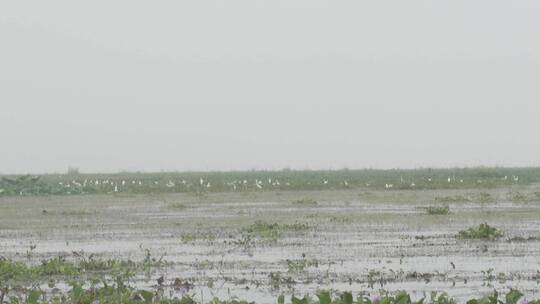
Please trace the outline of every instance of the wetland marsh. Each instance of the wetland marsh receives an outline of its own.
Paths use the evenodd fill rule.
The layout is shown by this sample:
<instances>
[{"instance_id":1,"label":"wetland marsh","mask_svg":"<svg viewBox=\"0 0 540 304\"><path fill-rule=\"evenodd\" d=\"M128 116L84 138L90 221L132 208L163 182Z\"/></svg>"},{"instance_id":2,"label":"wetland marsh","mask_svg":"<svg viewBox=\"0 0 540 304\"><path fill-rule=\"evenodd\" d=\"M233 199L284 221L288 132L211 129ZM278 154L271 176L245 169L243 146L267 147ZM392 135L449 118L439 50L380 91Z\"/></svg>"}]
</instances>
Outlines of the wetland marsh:
<instances>
[{"instance_id":1,"label":"wetland marsh","mask_svg":"<svg viewBox=\"0 0 540 304\"><path fill-rule=\"evenodd\" d=\"M274 303L280 295L314 295L323 290L362 292L369 295L406 290L413 299L419 299L435 291L443 291L459 302L497 290L507 292L512 288L521 290L529 299L540 297L540 205L537 193L540 188L533 184L476 189L346 189L303 191L264 191L188 193L107 194L0 197L0 255L3 261L18 262L35 267L58 260L68 264L72 271L55 273L54 277L38 274L15 282L11 277L10 286L33 286L48 295L68 290L72 280L99 278L114 279L113 269L129 272L125 282L144 290L159 290L170 298L187 296L196 301L206 302L215 297L222 299L242 299L259 303Z\"/></svg>"}]
</instances>

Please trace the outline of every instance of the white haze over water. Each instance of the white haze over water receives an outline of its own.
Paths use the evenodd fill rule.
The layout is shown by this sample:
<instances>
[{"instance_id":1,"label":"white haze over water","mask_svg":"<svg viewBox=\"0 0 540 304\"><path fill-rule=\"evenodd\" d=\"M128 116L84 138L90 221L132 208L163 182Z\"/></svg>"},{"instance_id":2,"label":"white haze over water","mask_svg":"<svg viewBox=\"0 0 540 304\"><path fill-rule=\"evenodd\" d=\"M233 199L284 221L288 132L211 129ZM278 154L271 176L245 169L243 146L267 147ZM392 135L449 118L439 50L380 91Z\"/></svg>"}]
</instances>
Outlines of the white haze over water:
<instances>
[{"instance_id":1,"label":"white haze over water","mask_svg":"<svg viewBox=\"0 0 540 304\"><path fill-rule=\"evenodd\" d=\"M301 169L378 168L400 168L492 165L509 166L540 166L540 1L325 1L313 0L283 1L231 0L219 1L0 1L0 173L21 173L64 172L68 165L78 166L83 172L112 172L120 170L228 170L297 168Z\"/></svg>"}]
</instances>

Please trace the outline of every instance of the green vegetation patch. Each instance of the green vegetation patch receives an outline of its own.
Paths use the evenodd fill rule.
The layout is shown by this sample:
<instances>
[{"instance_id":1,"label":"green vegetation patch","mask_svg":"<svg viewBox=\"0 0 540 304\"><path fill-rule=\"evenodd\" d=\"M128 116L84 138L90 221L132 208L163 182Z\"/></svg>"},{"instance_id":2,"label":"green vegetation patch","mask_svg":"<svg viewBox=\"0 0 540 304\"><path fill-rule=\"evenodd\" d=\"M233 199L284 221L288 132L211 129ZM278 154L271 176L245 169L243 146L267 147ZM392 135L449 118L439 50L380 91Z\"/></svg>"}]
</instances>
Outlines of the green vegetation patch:
<instances>
[{"instance_id":1,"label":"green vegetation patch","mask_svg":"<svg viewBox=\"0 0 540 304\"><path fill-rule=\"evenodd\" d=\"M263 221L258 220L249 226L243 229L243 232L259 237L276 238L280 237L283 232L298 232L307 230L311 227L308 224L299 222L282 224L274 223L270 223Z\"/></svg>"},{"instance_id":2,"label":"green vegetation patch","mask_svg":"<svg viewBox=\"0 0 540 304\"><path fill-rule=\"evenodd\" d=\"M456 195L452 196L439 196L435 197L435 201L443 203L458 202L467 202L471 200L470 198L463 195Z\"/></svg>"},{"instance_id":3,"label":"green vegetation patch","mask_svg":"<svg viewBox=\"0 0 540 304\"><path fill-rule=\"evenodd\" d=\"M450 207L447 205L443 205L441 206L428 206L426 209L427 214L432 215L448 215L450 212Z\"/></svg>"},{"instance_id":4,"label":"green vegetation patch","mask_svg":"<svg viewBox=\"0 0 540 304\"><path fill-rule=\"evenodd\" d=\"M482 223L477 227L472 227L465 230L460 231L458 235L459 238L468 239L480 239L495 240L503 236L503 233L498 229L491 226L486 223Z\"/></svg>"},{"instance_id":5,"label":"green vegetation patch","mask_svg":"<svg viewBox=\"0 0 540 304\"><path fill-rule=\"evenodd\" d=\"M318 202L313 199L309 198L301 198L303 199L299 199L292 202L294 205L307 206L314 206L318 205Z\"/></svg>"}]
</instances>

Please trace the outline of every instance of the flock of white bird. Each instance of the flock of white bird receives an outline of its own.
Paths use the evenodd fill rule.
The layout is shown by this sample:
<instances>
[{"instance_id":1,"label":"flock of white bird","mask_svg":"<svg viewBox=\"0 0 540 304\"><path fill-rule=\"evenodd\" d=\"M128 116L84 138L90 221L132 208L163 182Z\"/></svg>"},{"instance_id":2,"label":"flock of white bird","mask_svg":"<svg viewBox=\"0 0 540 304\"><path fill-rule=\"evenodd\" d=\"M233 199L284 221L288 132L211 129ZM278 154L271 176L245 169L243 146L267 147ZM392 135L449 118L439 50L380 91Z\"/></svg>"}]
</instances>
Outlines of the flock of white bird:
<instances>
[{"instance_id":1,"label":"flock of white bird","mask_svg":"<svg viewBox=\"0 0 540 304\"><path fill-rule=\"evenodd\" d=\"M93 187L97 186L104 187L109 187L113 189L112 191L117 192L123 188L137 186L159 186L161 181L125 180L118 181L107 179L86 179L83 181L72 180L71 182L59 182L58 185L68 188L74 187L77 188L84 188L89 186ZM268 178L267 180L255 179L252 183L246 179L223 183L234 191L239 190L244 190L253 187L259 189L286 186L291 186L290 182L281 183L277 178ZM176 181L168 180L164 183L165 187L170 188L181 186L187 188L195 187L195 184L191 183L184 179ZM200 176L198 187L203 188L212 188L212 183ZM464 183L464 179L457 179L454 175L447 178L447 183ZM400 176L400 185L408 185L412 188L416 187L416 182L409 182ZM501 180L519 182L519 176L504 176ZM323 186L332 184L326 177L320 182ZM350 183L346 180L341 180L338 185L348 187ZM394 188L394 183L385 183L385 189L390 189ZM424 181L429 183L433 182L433 178L425 176ZM370 187L374 184L368 183L364 183L365 187ZM475 182L481 185L484 181L479 179ZM306 184L312 185L311 181Z\"/></svg>"}]
</instances>

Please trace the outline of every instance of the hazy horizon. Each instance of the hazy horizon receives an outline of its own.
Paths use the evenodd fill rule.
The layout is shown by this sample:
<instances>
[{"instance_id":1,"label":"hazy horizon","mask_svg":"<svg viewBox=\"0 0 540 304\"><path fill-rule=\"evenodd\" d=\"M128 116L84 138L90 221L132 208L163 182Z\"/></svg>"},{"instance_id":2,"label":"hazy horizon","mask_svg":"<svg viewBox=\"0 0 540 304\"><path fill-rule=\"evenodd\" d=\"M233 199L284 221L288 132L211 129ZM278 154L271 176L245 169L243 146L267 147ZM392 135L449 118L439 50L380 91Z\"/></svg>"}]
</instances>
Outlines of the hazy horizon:
<instances>
[{"instance_id":1,"label":"hazy horizon","mask_svg":"<svg viewBox=\"0 0 540 304\"><path fill-rule=\"evenodd\" d=\"M473 1L431 2L424 1L342 2L310 0L278 1L233 0L180 2L106 1L81 2L61 1L0 2L0 174L65 172L70 165L84 172L225 171L299 169L333 169L503 166L507 167L540 166L540 118L540 42L538 38L540 1Z\"/></svg>"}]
</instances>

